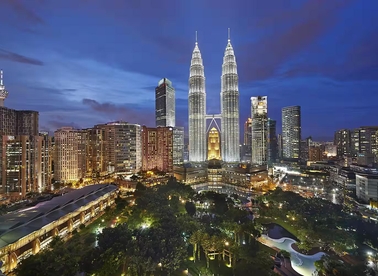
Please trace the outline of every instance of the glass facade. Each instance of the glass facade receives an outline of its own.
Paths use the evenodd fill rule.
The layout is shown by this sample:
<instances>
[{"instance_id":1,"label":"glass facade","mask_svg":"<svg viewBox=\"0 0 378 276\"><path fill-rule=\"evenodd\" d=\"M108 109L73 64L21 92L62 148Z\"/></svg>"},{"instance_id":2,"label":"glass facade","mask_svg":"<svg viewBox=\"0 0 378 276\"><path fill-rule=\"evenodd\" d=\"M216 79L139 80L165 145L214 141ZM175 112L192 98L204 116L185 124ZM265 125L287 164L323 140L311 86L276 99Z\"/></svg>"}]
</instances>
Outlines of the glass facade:
<instances>
[{"instance_id":1,"label":"glass facade","mask_svg":"<svg viewBox=\"0 0 378 276\"><path fill-rule=\"evenodd\" d=\"M156 127L175 127L175 90L172 85L172 82L165 78L160 80L158 86L155 90L155 107L156 123Z\"/></svg>"},{"instance_id":2,"label":"glass facade","mask_svg":"<svg viewBox=\"0 0 378 276\"><path fill-rule=\"evenodd\" d=\"M296 159L300 158L301 131L301 110L300 106L292 106L290 107L286 107L282 109L282 135L283 157L285 159Z\"/></svg>"}]
</instances>

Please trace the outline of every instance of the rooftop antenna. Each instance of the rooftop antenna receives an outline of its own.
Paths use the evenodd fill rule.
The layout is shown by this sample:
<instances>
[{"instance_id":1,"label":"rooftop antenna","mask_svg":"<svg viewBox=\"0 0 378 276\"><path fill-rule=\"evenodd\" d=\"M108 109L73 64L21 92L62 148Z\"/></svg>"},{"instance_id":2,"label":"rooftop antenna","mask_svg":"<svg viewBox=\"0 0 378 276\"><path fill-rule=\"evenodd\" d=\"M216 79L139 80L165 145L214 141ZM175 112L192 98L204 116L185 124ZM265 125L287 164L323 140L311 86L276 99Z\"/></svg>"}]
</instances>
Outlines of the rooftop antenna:
<instances>
[{"instance_id":1,"label":"rooftop antenna","mask_svg":"<svg viewBox=\"0 0 378 276\"><path fill-rule=\"evenodd\" d=\"M0 73L0 86L3 86L3 71L1 68Z\"/></svg>"},{"instance_id":2,"label":"rooftop antenna","mask_svg":"<svg viewBox=\"0 0 378 276\"><path fill-rule=\"evenodd\" d=\"M198 43L198 34L196 30L195 35L196 46Z\"/></svg>"},{"instance_id":3,"label":"rooftop antenna","mask_svg":"<svg viewBox=\"0 0 378 276\"><path fill-rule=\"evenodd\" d=\"M230 42L230 28L228 28L228 42Z\"/></svg>"}]
</instances>

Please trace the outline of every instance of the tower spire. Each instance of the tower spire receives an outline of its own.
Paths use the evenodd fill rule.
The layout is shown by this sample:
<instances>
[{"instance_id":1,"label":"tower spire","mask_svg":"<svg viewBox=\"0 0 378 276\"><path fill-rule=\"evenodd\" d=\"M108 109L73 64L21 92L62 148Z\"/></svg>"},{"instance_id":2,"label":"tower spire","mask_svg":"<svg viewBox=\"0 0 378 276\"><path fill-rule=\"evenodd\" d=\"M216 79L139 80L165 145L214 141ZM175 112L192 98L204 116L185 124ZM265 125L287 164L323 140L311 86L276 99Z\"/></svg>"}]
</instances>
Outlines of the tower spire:
<instances>
[{"instance_id":1,"label":"tower spire","mask_svg":"<svg viewBox=\"0 0 378 276\"><path fill-rule=\"evenodd\" d=\"M4 70L0 69L0 86L3 86L3 71Z\"/></svg>"},{"instance_id":2,"label":"tower spire","mask_svg":"<svg viewBox=\"0 0 378 276\"><path fill-rule=\"evenodd\" d=\"M230 42L230 28L228 28L228 42Z\"/></svg>"},{"instance_id":3,"label":"tower spire","mask_svg":"<svg viewBox=\"0 0 378 276\"><path fill-rule=\"evenodd\" d=\"M198 43L198 34L196 30L195 35L195 42L197 46Z\"/></svg>"}]
</instances>

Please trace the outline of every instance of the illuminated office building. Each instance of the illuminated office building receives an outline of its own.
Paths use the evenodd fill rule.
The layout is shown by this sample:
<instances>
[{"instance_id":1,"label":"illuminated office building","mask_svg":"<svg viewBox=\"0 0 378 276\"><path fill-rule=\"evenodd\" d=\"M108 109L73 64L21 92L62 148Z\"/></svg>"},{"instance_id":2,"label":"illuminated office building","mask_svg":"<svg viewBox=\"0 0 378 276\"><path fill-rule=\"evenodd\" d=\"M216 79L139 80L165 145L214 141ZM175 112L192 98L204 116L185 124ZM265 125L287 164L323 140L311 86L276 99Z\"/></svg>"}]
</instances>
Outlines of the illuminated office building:
<instances>
[{"instance_id":1,"label":"illuminated office building","mask_svg":"<svg viewBox=\"0 0 378 276\"><path fill-rule=\"evenodd\" d=\"M284 107L282 110L282 141L283 159L299 159L301 155L300 156L301 138L301 110L300 106L292 106L288 107Z\"/></svg>"},{"instance_id":2,"label":"illuminated office building","mask_svg":"<svg viewBox=\"0 0 378 276\"><path fill-rule=\"evenodd\" d=\"M268 109L267 104L267 96L259 96L257 97L251 97L251 106L252 128L252 158L251 163L258 165L263 165L267 164L268 144L268 117L267 113Z\"/></svg>"},{"instance_id":3,"label":"illuminated office building","mask_svg":"<svg viewBox=\"0 0 378 276\"><path fill-rule=\"evenodd\" d=\"M221 129L222 160L226 162L240 162L240 154L239 145L240 141L239 132L239 98L238 79L236 59L232 45L229 36L223 59L221 82L221 114L222 118Z\"/></svg>"},{"instance_id":4,"label":"illuminated office building","mask_svg":"<svg viewBox=\"0 0 378 276\"><path fill-rule=\"evenodd\" d=\"M172 82L166 78L161 79L158 84L155 90L155 107L156 123L156 127L175 127L175 90L172 85Z\"/></svg>"},{"instance_id":5,"label":"illuminated office building","mask_svg":"<svg viewBox=\"0 0 378 276\"><path fill-rule=\"evenodd\" d=\"M206 160L206 117L205 119L206 111L206 100L205 79L203 63L197 40L196 39L195 47L192 54L189 82L189 97L188 95L189 104L189 161L196 162L202 162Z\"/></svg>"}]
</instances>

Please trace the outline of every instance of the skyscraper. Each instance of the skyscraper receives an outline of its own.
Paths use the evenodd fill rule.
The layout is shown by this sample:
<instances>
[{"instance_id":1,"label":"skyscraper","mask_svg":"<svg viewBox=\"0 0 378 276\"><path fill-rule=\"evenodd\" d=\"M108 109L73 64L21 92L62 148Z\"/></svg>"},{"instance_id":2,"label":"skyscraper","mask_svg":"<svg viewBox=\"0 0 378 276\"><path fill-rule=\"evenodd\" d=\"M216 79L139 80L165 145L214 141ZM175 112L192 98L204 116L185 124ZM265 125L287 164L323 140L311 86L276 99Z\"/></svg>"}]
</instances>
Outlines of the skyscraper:
<instances>
[{"instance_id":1,"label":"skyscraper","mask_svg":"<svg viewBox=\"0 0 378 276\"><path fill-rule=\"evenodd\" d=\"M244 145L251 145L252 140L251 136L252 124L252 119L250 118L248 118L246 122L244 124Z\"/></svg>"},{"instance_id":2,"label":"skyscraper","mask_svg":"<svg viewBox=\"0 0 378 276\"><path fill-rule=\"evenodd\" d=\"M168 78L164 78L159 81L158 85L155 90L155 107L156 123L156 127L175 127L175 90L172 85L172 82L167 79Z\"/></svg>"},{"instance_id":3,"label":"skyscraper","mask_svg":"<svg viewBox=\"0 0 378 276\"><path fill-rule=\"evenodd\" d=\"M268 117L267 126L268 132L267 151L268 149L267 157L267 161L269 165L270 165L275 162L276 162L278 153L278 147L276 131L276 121L269 118Z\"/></svg>"},{"instance_id":4,"label":"skyscraper","mask_svg":"<svg viewBox=\"0 0 378 276\"><path fill-rule=\"evenodd\" d=\"M268 108L267 107L267 96L259 96L257 97L251 97L251 106L252 128L252 164L263 165L267 163L268 139L268 131L267 124L268 120L267 113Z\"/></svg>"},{"instance_id":5,"label":"skyscraper","mask_svg":"<svg viewBox=\"0 0 378 276\"><path fill-rule=\"evenodd\" d=\"M39 115L37 111L21 110L15 110L4 107L4 101L8 95L3 82L3 72L0 70L0 194L4 194L15 199L25 196L29 192L38 192L40 188L46 184L40 182L42 172L40 167L41 149L39 146Z\"/></svg>"},{"instance_id":6,"label":"skyscraper","mask_svg":"<svg viewBox=\"0 0 378 276\"><path fill-rule=\"evenodd\" d=\"M205 81L204 68L202 59L197 40L197 38L192 55L190 70L189 85L189 94L188 98L189 112L189 161L196 162L202 162L206 160L206 117L205 119L206 111L206 102Z\"/></svg>"},{"instance_id":7,"label":"skyscraper","mask_svg":"<svg viewBox=\"0 0 378 276\"><path fill-rule=\"evenodd\" d=\"M146 171L156 169L169 173L173 171L173 166L183 164L184 131L182 127L175 128L169 127L165 127L149 128L143 125L142 130L142 169Z\"/></svg>"},{"instance_id":8,"label":"skyscraper","mask_svg":"<svg viewBox=\"0 0 378 276\"><path fill-rule=\"evenodd\" d=\"M282 110L282 135L283 157L285 159L300 159L301 131L301 110L300 106L291 106L289 107L284 107Z\"/></svg>"},{"instance_id":9,"label":"skyscraper","mask_svg":"<svg viewBox=\"0 0 378 276\"><path fill-rule=\"evenodd\" d=\"M337 149L337 155L338 157L342 157L351 155L352 150L351 139L351 131L347 129L342 129L335 132L334 141L334 145L336 145Z\"/></svg>"},{"instance_id":10,"label":"skyscraper","mask_svg":"<svg viewBox=\"0 0 378 276\"><path fill-rule=\"evenodd\" d=\"M226 162L239 162L240 158L239 145L240 141L239 132L239 102L238 79L236 59L233 48L230 41L230 36L229 36L223 59L221 82L221 106L222 126L221 128L222 160Z\"/></svg>"}]
</instances>

